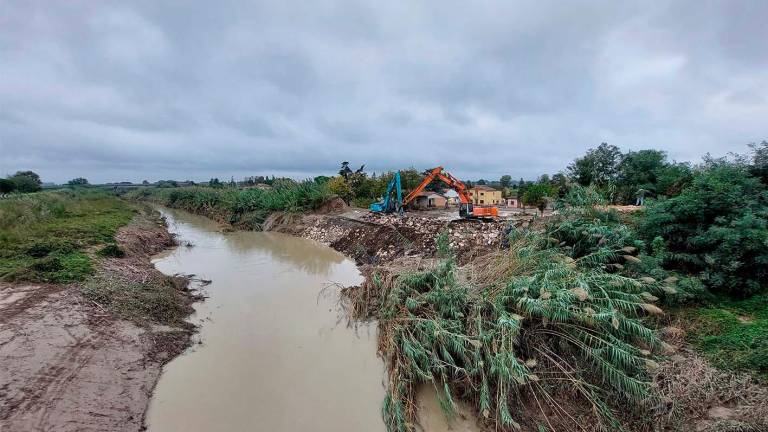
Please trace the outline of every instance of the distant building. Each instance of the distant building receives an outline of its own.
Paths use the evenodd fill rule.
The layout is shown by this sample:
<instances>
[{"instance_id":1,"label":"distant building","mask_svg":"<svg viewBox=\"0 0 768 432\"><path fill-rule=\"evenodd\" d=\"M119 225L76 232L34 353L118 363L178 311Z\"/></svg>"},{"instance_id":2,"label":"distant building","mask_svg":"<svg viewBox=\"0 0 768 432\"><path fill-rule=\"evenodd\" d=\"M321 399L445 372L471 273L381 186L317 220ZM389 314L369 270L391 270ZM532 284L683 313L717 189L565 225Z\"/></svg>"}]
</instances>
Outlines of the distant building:
<instances>
[{"instance_id":1,"label":"distant building","mask_svg":"<svg viewBox=\"0 0 768 432\"><path fill-rule=\"evenodd\" d=\"M469 189L470 192L473 198L473 204L478 205L499 205L504 203L501 191L485 185L478 185Z\"/></svg>"},{"instance_id":2,"label":"distant building","mask_svg":"<svg viewBox=\"0 0 768 432\"><path fill-rule=\"evenodd\" d=\"M505 200L506 204L505 202L506 207L519 207L519 202L517 198L506 198Z\"/></svg>"},{"instance_id":3,"label":"distant building","mask_svg":"<svg viewBox=\"0 0 768 432\"><path fill-rule=\"evenodd\" d=\"M446 197L436 192L421 191L416 197L413 201L413 207L423 209L436 208L446 208L448 201Z\"/></svg>"},{"instance_id":4,"label":"distant building","mask_svg":"<svg viewBox=\"0 0 768 432\"><path fill-rule=\"evenodd\" d=\"M460 203L460 199L458 194L455 190L451 189L446 189L441 192L441 193L446 199L449 205L457 205Z\"/></svg>"}]
</instances>

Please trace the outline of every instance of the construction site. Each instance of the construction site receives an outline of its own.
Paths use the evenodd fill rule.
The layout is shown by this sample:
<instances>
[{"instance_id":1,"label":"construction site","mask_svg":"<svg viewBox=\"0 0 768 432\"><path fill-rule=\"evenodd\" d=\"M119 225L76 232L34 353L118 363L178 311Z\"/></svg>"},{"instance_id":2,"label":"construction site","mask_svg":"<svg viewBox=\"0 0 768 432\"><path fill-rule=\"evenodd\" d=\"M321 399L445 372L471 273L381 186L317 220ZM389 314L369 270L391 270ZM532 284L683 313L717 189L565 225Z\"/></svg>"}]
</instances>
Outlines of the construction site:
<instances>
[{"instance_id":1,"label":"construction site","mask_svg":"<svg viewBox=\"0 0 768 432\"><path fill-rule=\"evenodd\" d=\"M768 25L768 0L730 0L637 2L490 0L480 2L282 1L66 1L0 1L0 432L768 432Z\"/></svg>"}]
</instances>

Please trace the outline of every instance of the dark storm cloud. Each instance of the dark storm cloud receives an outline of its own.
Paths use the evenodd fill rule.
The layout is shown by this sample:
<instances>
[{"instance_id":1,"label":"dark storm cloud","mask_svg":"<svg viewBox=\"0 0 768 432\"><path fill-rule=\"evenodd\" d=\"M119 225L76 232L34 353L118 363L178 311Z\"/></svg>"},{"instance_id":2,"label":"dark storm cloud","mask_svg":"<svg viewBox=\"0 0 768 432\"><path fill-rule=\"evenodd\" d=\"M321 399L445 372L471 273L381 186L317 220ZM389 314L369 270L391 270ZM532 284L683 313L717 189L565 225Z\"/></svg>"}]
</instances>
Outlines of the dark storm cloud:
<instances>
[{"instance_id":1,"label":"dark storm cloud","mask_svg":"<svg viewBox=\"0 0 768 432\"><path fill-rule=\"evenodd\" d=\"M503 174L529 178L557 171L588 148L606 140L625 149L662 148L677 160L697 160L704 152L744 151L746 143L766 138L768 111L768 3L761 1L721 1L629 2L579 1L302 2L76 1L65 2L0 0L0 174L29 168L56 182L83 175L94 181L222 177L274 173L300 177L334 172L342 159L379 171L410 166L421 168L442 164L460 176L496 178Z\"/></svg>"}]
</instances>

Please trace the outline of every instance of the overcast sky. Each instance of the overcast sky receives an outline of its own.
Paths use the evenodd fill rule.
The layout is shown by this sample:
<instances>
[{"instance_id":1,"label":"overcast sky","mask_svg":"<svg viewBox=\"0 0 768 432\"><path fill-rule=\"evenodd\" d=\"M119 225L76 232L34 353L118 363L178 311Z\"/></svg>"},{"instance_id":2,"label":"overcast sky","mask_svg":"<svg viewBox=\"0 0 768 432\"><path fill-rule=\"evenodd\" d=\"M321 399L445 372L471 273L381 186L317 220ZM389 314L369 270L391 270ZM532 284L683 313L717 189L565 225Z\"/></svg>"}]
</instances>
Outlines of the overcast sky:
<instances>
[{"instance_id":1,"label":"overcast sky","mask_svg":"<svg viewBox=\"0 0 768 432\"><path fill-rule=\"evenodd\" d=\"M496 179L503 174L530 179L563 169L573 158L604 141L626 149L661 148L676 160L699 160L702 154L746 150L747 143L768 138L768 1L447 1L188 1L104 1L0 0L0 175L27 168L39 172L45 181L61 182L82 175L94 182L169 178L198 180L272 174L302 177L335 172L342 159L378 171L414 166L420 169L441 165L460 177Z\"/></svg>"}]
</instances>

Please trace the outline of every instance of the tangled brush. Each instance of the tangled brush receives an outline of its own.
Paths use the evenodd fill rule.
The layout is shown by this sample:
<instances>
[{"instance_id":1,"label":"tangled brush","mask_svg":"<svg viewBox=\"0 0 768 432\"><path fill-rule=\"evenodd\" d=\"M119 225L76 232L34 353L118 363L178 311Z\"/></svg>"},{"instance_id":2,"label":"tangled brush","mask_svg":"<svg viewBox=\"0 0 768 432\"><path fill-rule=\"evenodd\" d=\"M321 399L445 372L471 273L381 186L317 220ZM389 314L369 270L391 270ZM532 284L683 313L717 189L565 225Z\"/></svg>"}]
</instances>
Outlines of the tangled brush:
<instances>
[{"instance_id":1,"label":"tangled brush","mask_svg":"<svg viewBox=\"0 0 768 432\"><path fill-rule=\"evenodd\" d=\"M406 432L416 430L417 418L415 396L419 384L428 383L440 389L438 398L446 416L456 413L456 397L473 402L482 421L497 430L518 430L531 419L526 405L540 408L545 426L553 430L552 421L580 429L578 415L558 402L556 396L566 394L588 408L597 429L616 430L621 427L614 413L617 407L645 408L655 399L647 371L658 366L652 356L666 347L642 321L643 316L663 313L654 303L663 285L652 278L637 279L606 271L599 263L612 261L622 251L586 253L575 260L543 233L528 230L509 233L509 249L491 254L472 267L458 268L447 250L444 237L438 240L442 262L420 271L374 270L362 286L346 292L356 314L379 319L379 349L388 370L388 386L382 412L388 431Z\"/></svg>"}]
</instances>

